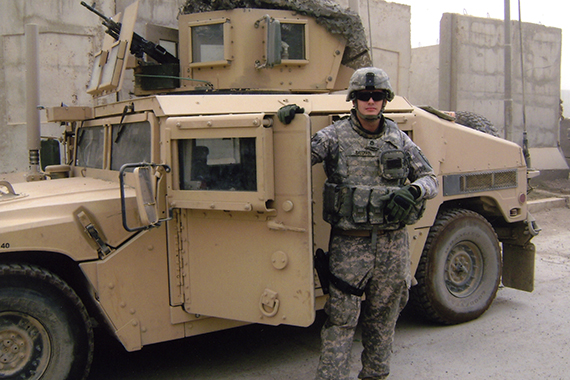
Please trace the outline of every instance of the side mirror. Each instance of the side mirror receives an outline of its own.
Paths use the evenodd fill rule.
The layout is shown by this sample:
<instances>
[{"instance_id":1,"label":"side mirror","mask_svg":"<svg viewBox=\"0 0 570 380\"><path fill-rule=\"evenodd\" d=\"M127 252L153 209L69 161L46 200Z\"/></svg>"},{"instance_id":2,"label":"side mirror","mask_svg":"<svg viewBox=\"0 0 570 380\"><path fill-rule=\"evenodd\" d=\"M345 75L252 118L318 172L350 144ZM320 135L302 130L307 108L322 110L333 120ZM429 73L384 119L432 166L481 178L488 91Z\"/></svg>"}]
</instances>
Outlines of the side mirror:
<instances>
[{"instance_id":1,"label":"side mirror","mask_svg":"<svg viewBox=\"0 0 570 380\"><path fill-rule=\"evenodd\" d=\"M120 175L121 206L123 226L127 231L131 232L143 230L159 226L161 222L172 219L170 218L159 219L158 200L159 195L157 189L159 188L158 183L162 178L162 174L170 172L170 167L166 165L160 165L144 163L136 163L132 164L126 164L121 167ZM134 184L137 208L141 224L139 227L129 227L127 220L125 188L125 183L124 179L126 170L133 168Z\"/></svg>"},{"instance_id":2,"label":"side mirror","mask_svg":"<svg viewBox=\"0 0 570 380\"><path fill-rule=\"evenodd\" d=\"M158 221L158 212L156 198L156 182L152 180L151 167L147 166L142 167L137 167L134 169L135 183L135 189L137 205L141 222L145 225L155 225Z\"/></svg>"}]
</instances>

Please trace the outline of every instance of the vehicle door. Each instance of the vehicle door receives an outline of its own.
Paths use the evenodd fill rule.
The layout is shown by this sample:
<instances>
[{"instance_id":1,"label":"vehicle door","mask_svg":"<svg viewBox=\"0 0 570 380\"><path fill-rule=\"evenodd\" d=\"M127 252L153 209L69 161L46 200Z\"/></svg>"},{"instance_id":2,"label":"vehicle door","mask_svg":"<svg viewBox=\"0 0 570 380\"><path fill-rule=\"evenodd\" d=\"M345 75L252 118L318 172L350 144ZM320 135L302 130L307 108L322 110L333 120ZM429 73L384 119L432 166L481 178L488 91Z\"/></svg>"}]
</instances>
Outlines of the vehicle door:
<instances>
[{"instance_id":1,"label":"vehicle door","mask_svg":"<svg viewBox=\"0 0 570 380\"><path fill-rule=\"evenodd\" d=\"M307 115L298 115L291 124L286 125L261 113L205 116L172 117L167 120L164 139L171 168L168 185L169 202L174 209L173 221L178 231L178 241L171 245L178 251L180 270L181 301L187 313L249 322L308 326L314 321L314 281L312 257L312 241L309 119Z\"/></svg>"}]
</instances>

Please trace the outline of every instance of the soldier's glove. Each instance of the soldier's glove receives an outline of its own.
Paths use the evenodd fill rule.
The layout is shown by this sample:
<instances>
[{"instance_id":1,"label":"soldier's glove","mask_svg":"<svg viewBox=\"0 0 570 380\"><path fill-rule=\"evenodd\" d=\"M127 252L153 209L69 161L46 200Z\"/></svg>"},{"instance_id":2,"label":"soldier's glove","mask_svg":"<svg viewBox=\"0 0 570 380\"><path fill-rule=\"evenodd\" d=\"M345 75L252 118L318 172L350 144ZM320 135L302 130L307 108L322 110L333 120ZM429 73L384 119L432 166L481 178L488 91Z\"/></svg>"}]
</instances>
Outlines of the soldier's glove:
<instances>
[{"instance_id":1,"label":"soldier's glove","mask_svg":"<svg viewBox=\"0 0 570 380\"><path fill-rule=\"evenodd\" d=\"M390 195L390 199L387 204L385 210L388 222L392 223L395 222L404 222L413 208L416 204L416 200L420 197L421 191L417 186L409 185L394 192Z\"/></svg>"},{"instance_id":2,"label":"soldier's glove","mask_svg":"<svg viewBox=\"0 0 570 380\"><path fill-rule=\"evenodd\" d=\"M277 114L278 118L283 124L287 124L291 123L297 113L303 113L305 112L304 108L299 107L295 104L290 104L282 107L278 110Z\"/></svg>"}]
</instances>

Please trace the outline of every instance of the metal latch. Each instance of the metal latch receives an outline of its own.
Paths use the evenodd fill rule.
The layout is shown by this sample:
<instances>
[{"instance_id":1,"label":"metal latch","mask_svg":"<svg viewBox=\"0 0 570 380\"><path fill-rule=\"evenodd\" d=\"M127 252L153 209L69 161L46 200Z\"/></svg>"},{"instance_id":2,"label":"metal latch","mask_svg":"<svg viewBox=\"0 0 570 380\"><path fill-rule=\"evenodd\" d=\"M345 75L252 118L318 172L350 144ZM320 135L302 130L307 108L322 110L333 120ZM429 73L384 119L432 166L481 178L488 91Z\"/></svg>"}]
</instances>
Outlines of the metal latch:
<instances>
[{"instance_id":1,"label":"metal latch","mask_svg":"<svg viewBox=\"0 0 570 380\"><path fill-rule=\"evenodd\" d=\"M82 224L88 234L95 242L99 248L99 253L100 259L111 253L111 248L104 242L95 226L93 224L85 212L81 211L77 215L81 224Z\"/></svg>"},{"instance_id":2,"label":"metal latch","mask_svg":"<svg viewBox=\"0 0 570 380\"><path fill-rule=\"evenodd\" d=\"M267 317L272 317L276 315L278 311L280 303L279 299L276 297L278 296L277 292L273 291L269 289L265 289L261 296L260 301L260 310L263 315Z\"/></svg>"}]
</instances>

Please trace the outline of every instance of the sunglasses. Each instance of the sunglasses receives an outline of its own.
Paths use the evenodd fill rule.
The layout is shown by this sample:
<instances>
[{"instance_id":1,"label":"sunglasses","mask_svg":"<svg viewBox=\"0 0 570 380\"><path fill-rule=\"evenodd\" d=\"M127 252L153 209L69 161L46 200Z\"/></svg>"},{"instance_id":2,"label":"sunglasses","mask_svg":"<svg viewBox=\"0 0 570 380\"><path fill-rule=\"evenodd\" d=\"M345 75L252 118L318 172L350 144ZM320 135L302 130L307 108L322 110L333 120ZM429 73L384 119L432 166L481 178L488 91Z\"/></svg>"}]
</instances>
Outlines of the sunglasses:
<instances>
[{"instance_id":1,"label":"sunglasses","mask_svg":"<svg viewBox=\"0 0 570 380\"><path fill-rule=\"evenodd\" d=\"M386 94L384 91L380 92L360 91L355 93L357 99L361 101L367 101L371 98L375 101L380 101L386 99Z\"/></svg>"}]
</instances>

